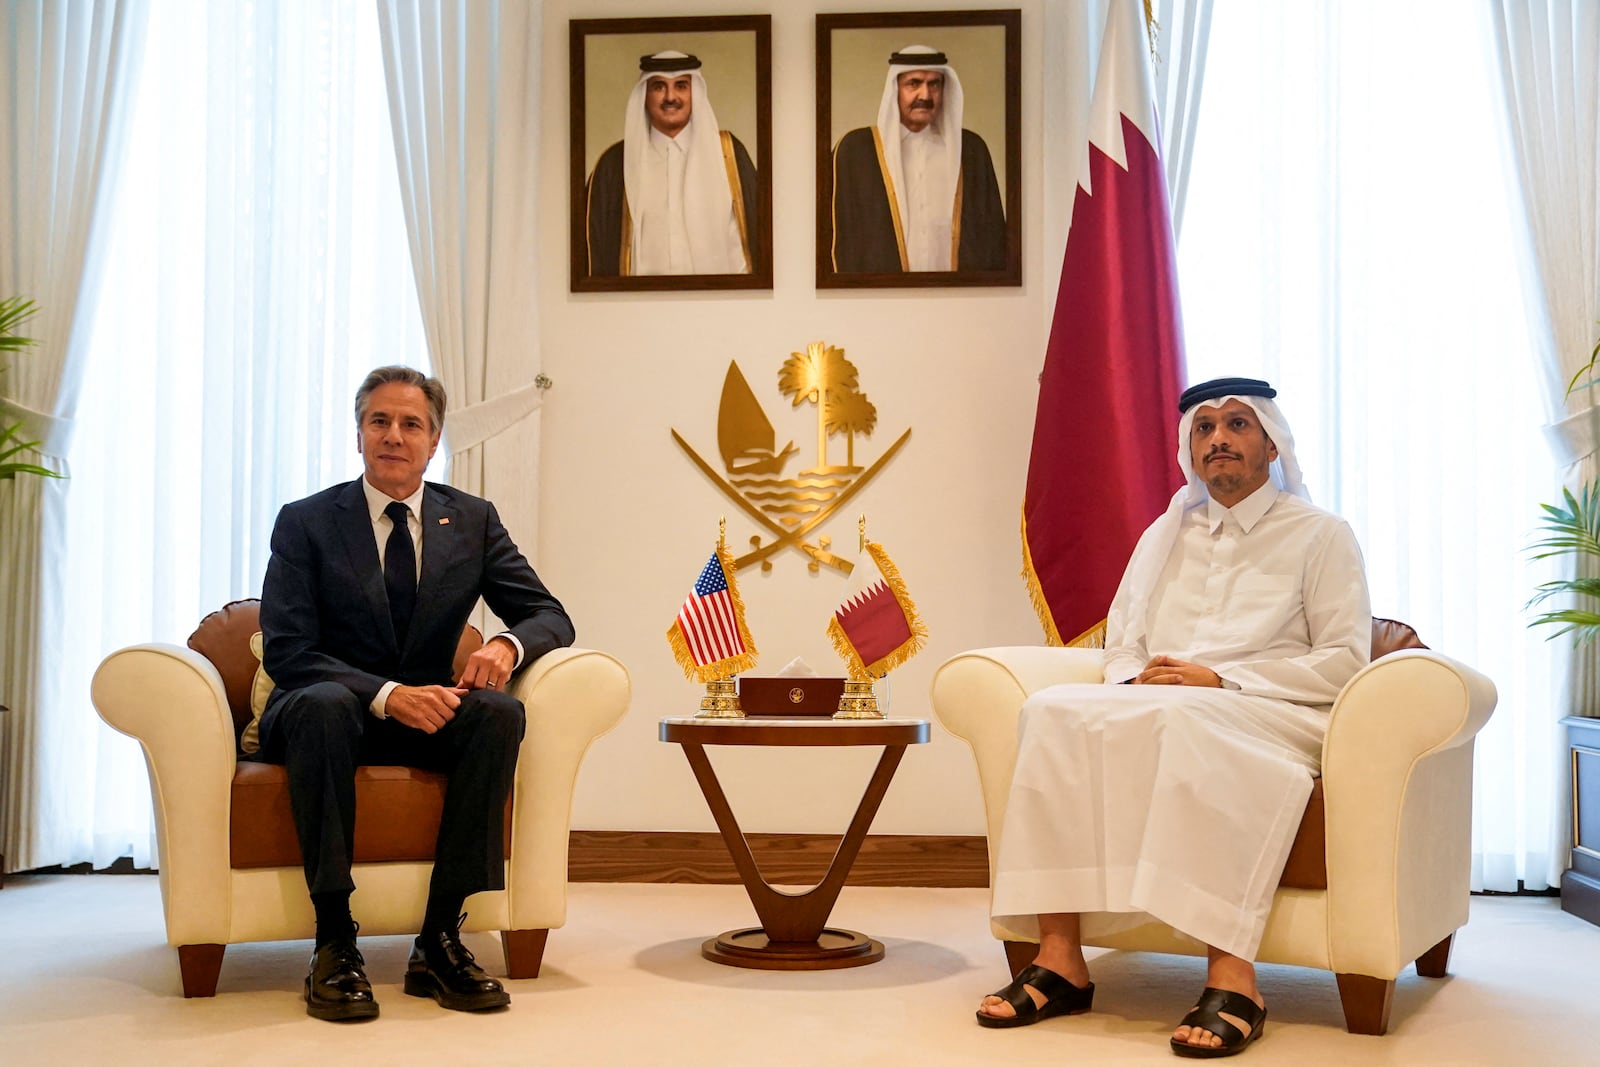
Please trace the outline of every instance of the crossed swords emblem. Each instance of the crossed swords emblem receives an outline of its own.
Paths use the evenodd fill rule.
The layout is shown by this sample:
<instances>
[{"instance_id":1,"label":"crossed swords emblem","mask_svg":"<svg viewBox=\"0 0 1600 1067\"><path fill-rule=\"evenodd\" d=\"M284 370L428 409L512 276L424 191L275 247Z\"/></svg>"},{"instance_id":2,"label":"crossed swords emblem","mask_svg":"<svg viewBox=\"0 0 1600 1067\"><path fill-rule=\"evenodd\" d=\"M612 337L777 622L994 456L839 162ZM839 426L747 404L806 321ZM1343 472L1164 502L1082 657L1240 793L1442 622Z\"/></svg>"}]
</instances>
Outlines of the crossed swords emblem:
<instances>
[{"instance_id":1,"label":"crossed swords emblem","mask_svg":"<svg viewBox=\"0 0 1600 1067\"><path fill-rule=\"evenodd\" d=\"M869 434L876 424L876 409L856 388L858 373L837 347L817 343L791 355L779 375L780 389L793 398L796 406L805 401L818 403L818 466L794 479L767 478L759 485L758 496L777 502L768 506L779 512L801 512L803 517L781 521L705 459L673 428L672 439L707 478L774 538L764 544L761 534L750 537L751 550L733 561L736 570L759 562L764 572L771 569L770 558L788 546L804 553L813 574L823 565L848 575L855 564L830 552L830 537L819 535L814 543L806 539L875 477L911 436L907 428L875 462L863 469L853 464L854 435ZM729 476L752 481L759 475L779 475L788 458L797 450L792 442L777 451L772 426L734 361L729 367L719 410L719 447ZM828 428L849 434L850 463L840 466L826 462ZM844 483L813 511L806 511L820 493L817 482ZM827 407L833 408L833 420L826 419Z\"/></svg>"}]
</instances>

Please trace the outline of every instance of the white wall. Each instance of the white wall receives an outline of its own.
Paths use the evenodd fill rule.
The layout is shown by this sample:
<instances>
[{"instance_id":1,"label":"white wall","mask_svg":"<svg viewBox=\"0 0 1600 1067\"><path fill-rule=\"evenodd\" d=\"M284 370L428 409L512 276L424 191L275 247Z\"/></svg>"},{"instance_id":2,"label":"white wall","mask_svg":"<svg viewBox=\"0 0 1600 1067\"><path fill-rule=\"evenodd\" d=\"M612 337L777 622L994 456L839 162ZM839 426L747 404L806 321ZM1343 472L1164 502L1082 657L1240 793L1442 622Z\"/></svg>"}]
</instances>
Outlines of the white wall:
<instances>
[{"instance_id":1,"label":"white wall","mask_svg":"<svg viewBox=\"0 0 1600 1067\"><path fill-rule=\"evenodd\" d=\"M878 411L878 431L857 443L858 457L876 458L906 426L912 438L872 483L823 527L837 549L853 554L858 512L899 565L932 635L928 647L889 678L892 714L926 716L928 683L939 662L966 647L1040 641L1020 572L1019 521L1040 368L1058 264L1042 264L1040 64L1041 0L906 4L907 9L1022 7L1023 287L990 289L818 291L813 285L815 12L824 5L799 2L773 6L773 151L776 280L772 292L572 295L568 285L567 19L595 15L586 5L553 0L544 4L540 306L543 367L555 382L543 404L537 568L577 620L578 644L617 654L633 674L634 704L626 720L593 748L580 781L573 824L578 829L708 830L713 824L681 751L656 739L661 716L693 714L702 690L676 667L663 634L712 547L722 514L736 555L759 530L682 455L668 433L674 427L714 463L718 398L728 361L736 358L784 441L792 435L806 457L815 449L815 409L789 410L774 387L783 358L817 339L844 346ZM711 756L747 831L836 833L845 827L876 756L876 749L784 751L725 748ZM772 673L798 655L825 674L843 673L823 629L848 580L833 571L810 574L800 553L785 549L767 574L752 566L737 575L762 661L754 674ZM873 828L878 833L981 834L982 807L968 749L935 726L931 744L910 749ZM677 5L609 3L605 15L669 15ZM694 5L695 14L747 14L751 4L711 0ZM883 0L861 9L892 10Z\"/></svg>"}]
</instances>

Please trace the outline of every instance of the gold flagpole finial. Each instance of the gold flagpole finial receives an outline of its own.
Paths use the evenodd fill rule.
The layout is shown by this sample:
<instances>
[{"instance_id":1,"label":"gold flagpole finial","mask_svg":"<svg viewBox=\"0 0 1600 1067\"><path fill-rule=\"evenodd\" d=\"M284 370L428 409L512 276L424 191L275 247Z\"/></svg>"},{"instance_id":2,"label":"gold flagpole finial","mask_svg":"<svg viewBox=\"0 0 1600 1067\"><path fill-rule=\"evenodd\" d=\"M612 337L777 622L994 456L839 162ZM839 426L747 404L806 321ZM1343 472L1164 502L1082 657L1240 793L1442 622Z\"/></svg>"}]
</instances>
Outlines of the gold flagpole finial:
<instances>
[{"instance_id":1,"label":"gold flagpole finial","mask_svg":"<svg viewBox=\"0 0 1600 1067\"><path fill-rule=\"evenodd\" d=\"M865 528L866 522L864 512L858 518L858 552L864 550L865 540Z\"/></svg>"},{"instance_id":2,"label":"gold flagpole finial","mask_svg":"<svg viewBox=\"0 0 1600 1067\"><path fill-rule=\"evenodd\" d=\"M726 524L726 519L725 515L719 517L719 546L725 542Z\"/></svg>"}]
</instances>

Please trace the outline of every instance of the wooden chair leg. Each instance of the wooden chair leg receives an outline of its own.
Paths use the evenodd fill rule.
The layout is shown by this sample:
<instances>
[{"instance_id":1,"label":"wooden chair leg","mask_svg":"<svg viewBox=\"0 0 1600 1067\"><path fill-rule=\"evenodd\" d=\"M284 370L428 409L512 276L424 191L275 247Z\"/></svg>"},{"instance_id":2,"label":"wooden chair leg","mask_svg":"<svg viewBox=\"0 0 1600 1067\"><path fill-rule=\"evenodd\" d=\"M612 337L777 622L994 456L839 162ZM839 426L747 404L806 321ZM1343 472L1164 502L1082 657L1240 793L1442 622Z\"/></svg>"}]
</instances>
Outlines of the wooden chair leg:
<instances>
[{"instance_id":1,"label":"wooden chair leg","mask_svg":"<svg viewBox=\"0 0 1600 1067\"><path fill-rule=\"evenodd\" d=\"M1442 978L1447 975L1449 958L1453 943L1453 932L1426 952L1415 961L1417 973L1422 976L1432 978Z\"/></svg>"},{"instance_id":2,"label":"wooden chair leg","mask_svg":"<svg viewBox=\"0 0 1600 1067\"><path fill-rule=\"evenodd\" d=\"M1336 977L1347 1026L1349 1033L1380 1036L1386 1033L1392 1004L1395 982L1362 975L1339 973Z\"/></svg>"},{"instance_id":3,"label":"wooden chair leg","mask_svg":"<svg viewBox=\"0 0 1600 1067\"><path fill-rule=\"evenodd\" d=\"M221 944L196 944L178 946L178 954L184 998L215 996L222 962L226 946Z\"/></svg>"},{"instance_id":4,"label":"wooden chair leg","mask_svg":"<svg viewBox=\"0 0 1600 1067\"><path fill-rule=\"evenodd\" d=\"M549 929L501 930L502 944L505 956L507 976L512 979L537 978L540 972Z\"/></svg>"},{"instance_id":5,"label":"wooden chair leg","mask_svg":"<svg viewBox=\"0 0 1600 1067\"><path fill-rule=\"evenodd\" d=\"M1003 943L1012 979L1035 960L1040 948L1039 944L1032 942L1004 941Z\"/></svg>"}]
</instances>

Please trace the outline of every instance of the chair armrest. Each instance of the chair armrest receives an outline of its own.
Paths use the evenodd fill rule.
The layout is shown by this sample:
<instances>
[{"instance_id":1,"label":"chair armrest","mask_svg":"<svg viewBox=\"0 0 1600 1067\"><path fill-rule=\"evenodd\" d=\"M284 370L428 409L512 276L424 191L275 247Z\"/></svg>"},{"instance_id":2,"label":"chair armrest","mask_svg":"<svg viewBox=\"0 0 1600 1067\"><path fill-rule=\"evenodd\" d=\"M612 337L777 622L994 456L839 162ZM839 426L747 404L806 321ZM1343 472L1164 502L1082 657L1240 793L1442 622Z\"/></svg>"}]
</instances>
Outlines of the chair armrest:
<instances>
[{"instance_id":1,"label":"chair armrest","mask_svg":"<svg viewBox=\"0 0 1600 1067\"><path fill-rule=\"evenodd\" d=\"M1103 681L1103 650L1038 646L1003 646L966 651L951 658L937 668L930 687L934 714L946 729L969 744L975 757L985 809L991 871L997 854L1016 755L1018 716L1028 695L1054 684L1073 683L1097 684Z\"/></svg>"},{"instance_id":2,"label":"chair armrest","mask_svg":"<svg viewBox=\"0 0 1600 1067\"><path fill-rule=\"evenodd\" d=\"M1344 687L1330 714L1322 767L1326 808L1329 936L1335 971L1388 978L1466 921L1469 885L1473 739L1489 718L1498 697L1493 682L1478 671L1431 650L1405 650L1371 663ZM1392 916L1394 921L1374 923L1374 916Z\"/></svg>"},{"instance_id":3,"label":"chair armrest","mask_svg":"<svg viewBox=\"0 0 1600 1067\"><path fill-rule=\"evenodd\" d=\"M170 944L225 943L228 939L229 877L229 816L236 755L233 725L222 680L211 661L189 649L163 643L128 647L108 655L92 677L91 698L102 719L113 728L138 740L146 757L157 833L159 870L168 936ZM175 901L174 886L182 886L182 902Z\"/></svg>"},{"instance_id":4,"label":"chair armrest","mask_svg":"<svg viewBox=\"0 0 1600 1067\"><path fill-rule=\"evenodd\" d=\"M517 764L508 883L511 929L547 929L561 926L565 922L568 851L573 792L582 761L592 742L615 726L625 716L632 695L628 672L619 660L603 652L579 648L563 648L546 653L517 676L509 691L525 703L527 727Z\"/></svg>"}]
</instances>

